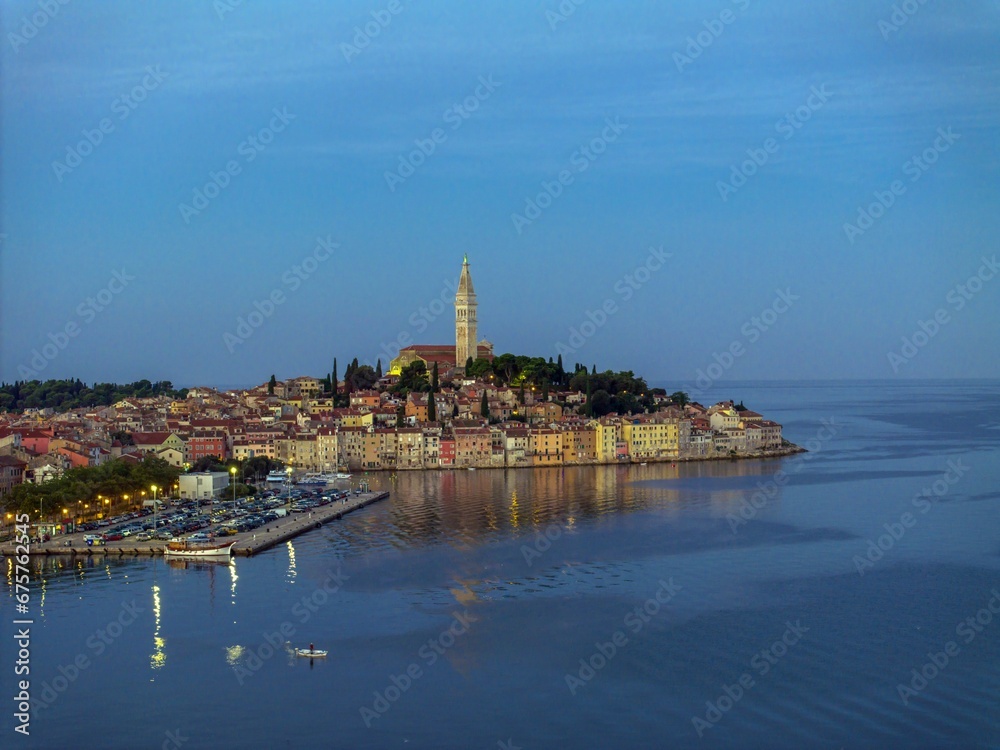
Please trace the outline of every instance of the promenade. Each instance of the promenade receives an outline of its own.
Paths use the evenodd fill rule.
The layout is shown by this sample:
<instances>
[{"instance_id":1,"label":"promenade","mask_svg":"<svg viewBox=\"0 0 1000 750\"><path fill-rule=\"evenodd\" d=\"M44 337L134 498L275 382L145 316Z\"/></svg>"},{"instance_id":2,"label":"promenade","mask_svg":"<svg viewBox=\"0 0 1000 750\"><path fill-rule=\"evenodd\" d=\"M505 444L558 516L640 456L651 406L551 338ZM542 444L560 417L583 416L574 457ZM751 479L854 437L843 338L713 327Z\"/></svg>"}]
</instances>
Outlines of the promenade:
<instances>
[{"instance_id":1,"label":"promenade","mask_svg":"<svg viewBox=\"0 0 1000 750\"><path fill-rule=\"evenodd\" d=\"M299 513L290 513L286 516L259 528L232 536L218 538L235 541L232 551L233 555L248 557L271 548L359 509L389 497L389 491L350 494L345 502L337 501ZM118 541L108 542L100 546L87 546L84 536L92 532L80 532L58 536L42 544L32 543L28 554L35 555L95 556L137 557L162 555L167 542L161 541L138 542L128 537ZM0 548L0 557L15 557L15 546L5 542Z\"/></svg>"}]
</instances>

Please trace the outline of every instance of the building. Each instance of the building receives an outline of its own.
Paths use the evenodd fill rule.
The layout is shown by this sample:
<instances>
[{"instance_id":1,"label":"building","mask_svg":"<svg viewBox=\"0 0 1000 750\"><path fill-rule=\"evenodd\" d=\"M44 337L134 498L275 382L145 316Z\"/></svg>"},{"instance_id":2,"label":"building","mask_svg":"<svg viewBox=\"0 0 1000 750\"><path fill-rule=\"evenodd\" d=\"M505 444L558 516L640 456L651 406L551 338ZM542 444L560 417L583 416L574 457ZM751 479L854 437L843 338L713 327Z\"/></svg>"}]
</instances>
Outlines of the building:
<instances>
[{"instance_id":1,"label":"building","mask_svg":"<svg viewBox=\"0 0 1000 750\"><path fill-rule=\"evenodd\" d=\"M210 499L220 496L230 485L230 474L226 472L202 472L181 474L179 478L179 490L181 498L192 499Z\"/></svg>"},{"instance_id":2,"label":"building","mask_svg":"<svg viewBox=\"0 0 1000 750\"><path fill-rule=\"evenodd\" d=\"M471 278L467 254L464 258L458 289L455 297L456 331L455 366L463 369L469 356L475 359L478 353L477 338L477 300Z\"/></svg>"},{"instance_id":3,"label":"building","mask_svg":"<svg viewBox=\"0 0 1000 750\"><path fill-rule=\"evenodd\" d=\"M399 375L404 367L418 360L424 362L429 372L436 362L441 375L454 368L463 369L468 358L482 358L493 361L493 345L485 340L477 342L477 300L473 285L467 256L465 255L455 299L456 342L454 346L444 345L413 345L400 349L399 354L390 362L389 375Z\"/></svg>"},{"instance_id":4,"label":"building","mask_svg":"<svg viewBox=\"0 0 1000 750\"><path fill-rule=\"evenodd\" d=\"M0 497L7 495L13 487L20 484L24 481L27 464L11 456L0 455Z\"/></svg>"}]
</instances>

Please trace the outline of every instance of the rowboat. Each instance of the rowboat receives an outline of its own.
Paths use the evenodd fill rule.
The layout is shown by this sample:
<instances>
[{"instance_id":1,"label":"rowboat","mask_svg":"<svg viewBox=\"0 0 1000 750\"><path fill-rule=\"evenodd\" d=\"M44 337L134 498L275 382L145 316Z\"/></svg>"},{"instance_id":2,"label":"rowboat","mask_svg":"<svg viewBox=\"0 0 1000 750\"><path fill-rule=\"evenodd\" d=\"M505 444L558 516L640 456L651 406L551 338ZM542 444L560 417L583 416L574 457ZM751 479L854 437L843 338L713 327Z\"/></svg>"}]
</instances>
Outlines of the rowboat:
<instances>
[{"instance_id":1,"label":"rowboat","mask_svg":"<svg viewBox=\"0 0 1000 750\"><path fill-rule=\"evenodd\" d=\"M322 658L326 657L328 654L328 650L311 650L307 648L300 649L296 648L295 651L296 655L301 657Z\"/></svg>"},{"instance_id":2,"label":"rowboat","mask_svg":"<svg viewBox=\"0 0 1000 750\"><path fill-rule=\"evenodd\" d=\"M232 548L237 541L221 542L209 542L205 543L181 540L169 542L164 549L164 556L168 557L196 559L209 558L230 557Z\"/></svg>"}]
</instances>

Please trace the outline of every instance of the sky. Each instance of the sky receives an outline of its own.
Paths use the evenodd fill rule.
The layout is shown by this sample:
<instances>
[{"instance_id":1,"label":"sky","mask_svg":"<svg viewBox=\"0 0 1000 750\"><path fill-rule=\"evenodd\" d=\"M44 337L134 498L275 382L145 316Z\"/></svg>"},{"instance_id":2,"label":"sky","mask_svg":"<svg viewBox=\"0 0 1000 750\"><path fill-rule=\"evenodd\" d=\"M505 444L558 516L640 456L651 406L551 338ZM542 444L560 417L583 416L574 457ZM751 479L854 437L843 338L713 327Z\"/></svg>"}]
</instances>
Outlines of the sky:
<instances>
[{"instance_id":1,"label":"sky","mask_svg":"<svg viewBox=\"0 0 1000 750\"><path fill-rule=\"evenodd\" d=\"M334 358L387 365L402 343L454 343L453 295L467 253L478 297L479 331L496 349L636 372L655 382L698 389L720 380L1000 377L1000 269L996 265L1000 210L1000 7L995 2L854 0L826 3L721 0L669 3L583 0L483 2L192 0L163 3L6 0L0 8L0 295L0 381L76 377L87 381L171 380L176 385L241 385L329 371Z\"/></svg>"}]
</instances>

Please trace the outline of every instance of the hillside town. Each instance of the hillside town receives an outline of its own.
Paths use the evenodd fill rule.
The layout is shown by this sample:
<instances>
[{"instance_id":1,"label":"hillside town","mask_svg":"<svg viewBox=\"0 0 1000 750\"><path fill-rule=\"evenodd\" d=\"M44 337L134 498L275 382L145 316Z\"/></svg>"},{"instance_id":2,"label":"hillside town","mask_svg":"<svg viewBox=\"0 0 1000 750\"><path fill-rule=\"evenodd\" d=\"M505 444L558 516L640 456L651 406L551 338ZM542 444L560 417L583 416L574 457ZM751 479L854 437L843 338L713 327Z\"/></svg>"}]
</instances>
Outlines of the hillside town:
<instances>
[{"instance_id":1,"label":"hillside town","mask_svg":"<svg viewBox=\"0 0 1000 750\"><path fill-rule=\"evenodd\" d=\"M477 301L466 256L455 296L455 345L403 345L387 370L351 362L341 380L336 367L324 378L305 376L267 382L251 389L222 391L207 386L174 391L168 382L141 381L139 394L102 405L76 406L73 391L90 399L109 392L107 383L92 391L78 381L59 381L71 391L59 409L42 407L9 408L0 413L0 499L19 483L44 483L75 467L95 467L112 460L138 462L151 455L181 470L213 457L222 462L266 458L298 472L508 468L633 463L777 455L799 450L783 440L781 425L729 400L708 406L689 402L687 394L651 388L630 372L598 372L578 363L566 371L561 360L494 354L491 342L477 339ZM19 382L1 394L9 406L37 384Z\"/></svg>"},{"instance_id":2,"label":"hillside town","mask_svg":"<svg viewBox=\"0 0 1000 750\"><path fill-rule=\"evenodd\" d=\"M577 412L586 405L585 392L551 392L544 400L536 390L495 385L477 380L462 380L433 394L413 392L402 398L390 390L399 376L386 375L373 388L351 392L348 407L333 407L334 399L321 393L322 380L303 376L247 390L221 392L211 388L191 388L183 400L165 397L131 398L103 408L81 408L58 414L51 409L30 409L20 414L0 414L0 497L20 482L44 483L72 467L95 466L114 459L135 462L150 454L179 469L213 456L225 461L265 457L306 472L527 467L685 460L772 454L783 451L782 426L729 400L706 407L696 403L675 404L666 395L654 395L655 410L651 413L586 417ZM430 419L429 409L448 418Z\"/></svg>"}]
</instances>

